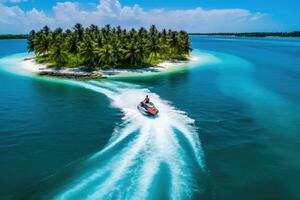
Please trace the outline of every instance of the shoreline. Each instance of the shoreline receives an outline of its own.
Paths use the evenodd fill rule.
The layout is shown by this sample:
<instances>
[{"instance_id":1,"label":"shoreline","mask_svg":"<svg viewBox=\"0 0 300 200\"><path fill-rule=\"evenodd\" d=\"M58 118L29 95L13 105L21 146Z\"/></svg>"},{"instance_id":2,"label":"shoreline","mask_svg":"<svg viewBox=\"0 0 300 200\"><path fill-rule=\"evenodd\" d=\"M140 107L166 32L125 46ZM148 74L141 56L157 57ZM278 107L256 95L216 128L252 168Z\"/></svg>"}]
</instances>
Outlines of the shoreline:
<instances>
[{"instance_id":1,"label":"shoreline","mask_svg":"<svg viewBox=\"0 0 300 200\"><path fill-rule=\"evenodd\" d=\"M50 68L45 64L39 63L35 61L35 57L28 57L24 59L21 64L22 69L30 73L41 76L45 76L63 78L71 78L92 79L109 78L109 77L129 75L141 75L147 73L147 74L152 73L157 73L166 71L174 69L180 67L184 66L187 64L198 61L199 57L192 54L189 59L185 61L165 61L155 66L137 69L114 69L100 70L96 70L92 72L87 72L82 70L78 68L65 68L59 69Z\"/></svg>"}]
</instances>

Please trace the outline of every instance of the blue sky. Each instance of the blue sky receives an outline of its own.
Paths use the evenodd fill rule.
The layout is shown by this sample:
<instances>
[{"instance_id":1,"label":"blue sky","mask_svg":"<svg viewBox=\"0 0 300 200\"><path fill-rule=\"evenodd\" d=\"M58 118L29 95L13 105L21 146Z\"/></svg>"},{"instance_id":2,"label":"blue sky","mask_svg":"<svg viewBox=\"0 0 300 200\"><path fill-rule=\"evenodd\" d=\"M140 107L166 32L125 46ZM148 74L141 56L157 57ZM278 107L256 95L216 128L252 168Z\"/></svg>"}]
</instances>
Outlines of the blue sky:
<instances>
[{"instance_id":1,"label":"blue sky","mask_svg":"<svg viewBox=\"0 0 300 200\"><path fill-rule=\"evenodd\" d=\"M90 0L86 1L82 0L73 1L55 0L0 0L0 33L16 33L27 32L31 29L37 29L46 24L52 27L62 26L63 28L67 28L78 22L88 25L94 23L100 26L109 23L113 25L121 25L129 28L133 27L148 26L151 24L156 24L161 28L185 29L190 32L223 32L264 31L287 31L300 30L300 0L287 0L283 1L279 0L184 0L180 1L172 0L145 0L141 1L131 0Z\"/></svg>"}]
</instances>

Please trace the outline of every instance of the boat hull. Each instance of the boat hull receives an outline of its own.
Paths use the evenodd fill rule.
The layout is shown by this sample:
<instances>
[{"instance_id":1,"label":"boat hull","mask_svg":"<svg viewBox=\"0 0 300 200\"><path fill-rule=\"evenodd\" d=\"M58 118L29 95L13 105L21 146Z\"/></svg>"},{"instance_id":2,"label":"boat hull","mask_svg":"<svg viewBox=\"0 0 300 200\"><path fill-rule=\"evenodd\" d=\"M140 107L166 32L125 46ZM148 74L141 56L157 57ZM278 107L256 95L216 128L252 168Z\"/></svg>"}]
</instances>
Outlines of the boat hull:
<instances>
[{"instance_id":1,"label":"boat hull","mask_svg":"<svg viewBox=\"0 0 300 200\"><path fill-rule=\"evenodd\" d=\"M140 105L138 105L137 108L143 115L153 117L157 116L159 112L156 108L155 111L156 112L149 112L147 109Z\"/></svg>"}]
</instances>

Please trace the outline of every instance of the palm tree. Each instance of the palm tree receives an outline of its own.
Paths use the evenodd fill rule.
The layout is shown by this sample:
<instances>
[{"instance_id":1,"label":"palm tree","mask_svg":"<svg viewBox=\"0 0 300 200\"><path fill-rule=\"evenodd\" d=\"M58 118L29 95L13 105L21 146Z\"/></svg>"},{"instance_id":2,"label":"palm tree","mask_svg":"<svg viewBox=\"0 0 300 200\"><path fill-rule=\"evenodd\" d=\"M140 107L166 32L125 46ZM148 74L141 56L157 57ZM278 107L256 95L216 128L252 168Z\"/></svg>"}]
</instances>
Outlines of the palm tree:
<instances>
[{"instance_id":1,"label":"palm tree","mask_svg":"<svg viewBox=\"0 0 300 200\"><path fill-rule=\"evenodd\" d=\"M178 54L179 50L178 52L179 45L179 41L177 36L178 34L178 33L174 31L170 33L169 36L169 44L171 48L171 52L174 54Z\"/></svg>"},{"instance_id":2,"label":"palm tree","mask_svg":"<svg viewBox=\"0 0 300 200\"><path fill-rule=\"evenodd\" d=\"M138 31L139 38L140 37L146 38L148 33L147 31L148 30L143 27L141 27Z\"/></svg>"},{"instance_id":3,"label":"palm tree","mask_svg":"<svg viewBox=\"0 0 300 200\"><path fill-rule=\"evenodd\" d=\"M98 34L99 30L99 27L97 25L91 24L89 28L90 28L90 29L93 33Z\"/></svg>"},{"instance_id":4,"label":"palm tree","mask_svg":"<svg viewBox=\"0 0 300 200\"><path fill-rule=\"evenodd\" d=\"M111 31L111 27L108 23L107 26L106 24L104 29L109 33Z\"/></svg>"},{"instance_id":5,"label":"palm tree","mask_svg":"<svg viewBox=\"0 0 300 200\"><path fill-rule=\"evenodd\" d=\"M90 38L86 37L88 38L84 38L84 40L81 44L80 48L79 49L79 53L82 58L83 58L85 66L85 69L89 70L93 70L96 66L95 67L95 62L97 58L97 49L95 47L96 45Z\"/></svg>"},{"instance_id":6,"label":"palm tree","mask_svg":"<svg viewBox=\"0 0 300 200\"><path fill-rule=\"evenodd\" d=\"M47 56L46 55L50 48L50 44L51 38L48 37L50 36L46 36L44 32L40 31L39 30L31 39L33 44L34 52L39 55L43 56Z\"/></svg>"},{"instance_id":7,"label":"palm tree","mask_svg":"<svg viewBox=\"0 0 300 200\"><path fill-rule=\"evenodd\" d=\"M119 65L123 63L125 59L124 53L124 49L125 45L122 45L121 41L117 40L115 40L115 41L112 45L112 46L114 50L114 55L116 62L117 65Z\"/></svg>"},{"instance_id":8,"label":"palm tree","mask_svg":"<svg viewBox=\"0 0 300 200\"><path fill-rule=\"evenodd\" d=\"M43 35L42 36L41 40L42 46L42 50L43 54L47 55L50 49L50 47L51 45L49 36Z\"/></svg>"},{"instance_id":9,"label":"palm tree","mask_svg":"<svg viewBox=\"0 0 300 200\"><path fill-rule=\"evenodd\" d=\"M99 60L98 62L99 64L103 64L105 67L108 66L114 65L116 62L114 51L113 47L111 46L113 45L107 44L105 45L101 48L97 50L98 56L99 56Z\"/></svg>"},{"instance_id":10,"label":"palm tree","mask_svg":"<svg viewBox=\"0 0 300 200\"><path fill-rule=\"evenodd\" d=\"M150 35L151 37L155 37L158 33L158 31L155 25L151 25L150 30L149 29Z\"/></svg>"},{"instance_id":11,"label":"palm tree","mask_svg":"<svg viewBox=\"0 0 300 200\"><path fill-rule=\"evenodd\" d=\"M131 64L135 66L143 61L145 53L145 49L144 47L140 45L136 45L136 44L132 42L133 43L129 43L126 50L125 51L124 56L125 54L125 59L127 59L129 60L129 64Z\"/></svg>"},{"instance_id":12,"label":"palm tree","mask_svg":"<svg viewBox=\"0 0 300 200\"><path fill-rule=\"evenodd\" d=\"M51 31L49 27L48 26L44 26L42 29L42 32L47 36L51 35L50 34L50 30Z\"/></svg>"},{"instance_id":13,"label":"palm tree","mask_svg":"<svg viewBox=\"0 0 300 200\"><path fill-rule=\"evenodd\" d=\"M48 26L44 26L41 31L38 32L38 37L37 35L35 42L34 40L34 45L36 45L37 49L39 54L42 55L46 56L48 53L50 49L51 43L51 31L49 27Z\"/></svg>"},{"instance_id":14,"label":"palm tree","mask_svg":"<svg viewBox=\"0 0 300 200\"><path fill-rule=\"evenodd\" d=\"M83 40L84 33L84 29L82 25L78 23L76 24L75 24L74 28L73 26L75 37L76 37L78 42L82 42Z\"/></svg>"},{"instance_id":15,"label":"palm tree","mask_svg":"<svg viewBox=\"0 0 300 200\"><path fill-rule=\"evenodd\" d=\"M116 36L120 37L122 34L122 30L120 26L117 26L116 29Z\"/></svg>"},{"instance_id":16,"label":"palm tree","mask_svg":"<svg viewBox=\"0 0 300 200\"><path fill-rule=\"evenodd\" d=\"M52 40L50 49L49 54L49 59L53 61L56 68L60 68L64 66L67 62L68 58L68 55L66 51L64 38L62 32L63 34L63 30L61 28L57 28L52 34Z\"/></svg>"},{"instance_id":17,"label":"palm tree","mask_svg":"<svg viewBox=\"0 0 300 200\"><path fill-rule=\"evenodd\" d=\"M52 34L52 38L53 42L55 42L57 38L62 36L63 32L63 29L62 28L58 28L54 30Z\"/></svg>"},{"instance_id":18,"label":"palm tree","mask_svg":"<svg viewBox=\"0 0 300 200\"><path fill-rule=\"evenodd\" d=\"M28 52L34 52L35 48L34 38L36 34L37 33L33 30L29 33L29 37L27 42L27 46Z\"/></svg>"},{"instance_id":19,"label":"palm tree","mask_svg":"<svg viewBox=\"0 0 300 200\"><path fill-rule=\"evenodd\" d=\"M79 44L77 40L77 36L76 38L75 34L71 33L67 38L68 48L68 52L75 55L78 53L79 49Z\"/></svg>"},{"instance_id":20,"label":"palm tree","mask_svg":"<svg viewBox=\"0 0 300 200\"><path fill-rule=\"evenodd\" d=\"M189 54L190 52L191 51L192 51L190 40L187 32L181 31L180 34L179 39L180 37L180 43L179 50L181 54Z\"/></svg>"},{"instance_id":21,"label":"palm tree","mask_svg":"<svg viewBox=\"0 0 300 200\"><path fill-rule=\"evenodd\" d=\"M148 43L148 45L147 46L150 53L150 61L153 61L151 60L156 59L160 50L159 42L156 37L150 37Z\"/></svg>"},{"instance_id":22,"label":"palm tree","mask_svg":"<svg viewBox=\"0 0 300 200\"><path fill-rule=\"evenodd\" d=\"M67 64L68 55L66 51L64 51L62 46L64 46L60 43L58 43L52 47L52 51L51 52L50 57L54 62L56 68L60 68L64 66L65 66L66 62Z\"/></svg>"}]
</instances>

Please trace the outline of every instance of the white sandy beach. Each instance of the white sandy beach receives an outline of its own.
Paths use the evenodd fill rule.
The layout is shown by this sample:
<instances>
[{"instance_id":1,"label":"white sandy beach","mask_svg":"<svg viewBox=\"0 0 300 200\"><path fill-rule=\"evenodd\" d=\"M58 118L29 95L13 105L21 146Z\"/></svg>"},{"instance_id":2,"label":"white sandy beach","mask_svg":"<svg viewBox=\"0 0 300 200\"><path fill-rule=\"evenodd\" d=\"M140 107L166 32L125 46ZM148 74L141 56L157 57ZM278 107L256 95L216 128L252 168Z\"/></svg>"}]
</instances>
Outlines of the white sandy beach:
<instances>
[{"instance_id":1,"label":"white sandy beach","mask_svg":"<svg viewBox=\"0 0 300 200\"><path fill-rule=\"evenodd\" d=\"M193 63L199 61L200 58L197 56L191 56L190 60L184 61L166 61L161 63L156 66L146 68L136 69L116 69L102 70L98 70L91 72L87 72L83 71L78 68L65 68L58 70L57 70L53 68L49 68L44 64L37 63L34 58L34 57L27 58L22 61L21 67L26 71L34 74L38 74L44 72L52 72L58 74L62 73L60 74L79 75L87 75L91 74L98 75L102 75L106 77L125 75L135 75L145 73L154 73L161 72L174 69L180 67L187 65L185 64Z\"/></svg>"}]
</instances>

